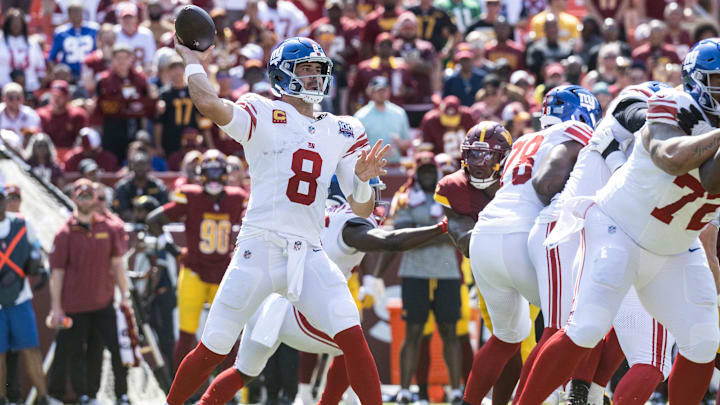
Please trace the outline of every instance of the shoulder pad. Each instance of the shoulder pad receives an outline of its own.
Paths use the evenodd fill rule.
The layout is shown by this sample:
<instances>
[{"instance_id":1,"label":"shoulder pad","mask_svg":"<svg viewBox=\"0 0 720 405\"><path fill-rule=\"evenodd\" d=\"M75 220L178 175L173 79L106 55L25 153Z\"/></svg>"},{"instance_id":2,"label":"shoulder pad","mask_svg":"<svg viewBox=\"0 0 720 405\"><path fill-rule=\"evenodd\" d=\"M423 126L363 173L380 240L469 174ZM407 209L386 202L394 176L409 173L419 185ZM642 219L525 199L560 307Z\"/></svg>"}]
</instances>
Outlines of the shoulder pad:
<instances>
[{"instance_id":1,"label":"shoulder pad","mask_svg":"<svg viewBox=\"0 0 720 405\"><path fill-rule=\"evenodd\" d=\"M566 121L551 127L552 133L559 133L583 145L587 145L593 133L593 129L585 123L579 121L571 120L570 121Z\"/></svg>"}]
</instances>

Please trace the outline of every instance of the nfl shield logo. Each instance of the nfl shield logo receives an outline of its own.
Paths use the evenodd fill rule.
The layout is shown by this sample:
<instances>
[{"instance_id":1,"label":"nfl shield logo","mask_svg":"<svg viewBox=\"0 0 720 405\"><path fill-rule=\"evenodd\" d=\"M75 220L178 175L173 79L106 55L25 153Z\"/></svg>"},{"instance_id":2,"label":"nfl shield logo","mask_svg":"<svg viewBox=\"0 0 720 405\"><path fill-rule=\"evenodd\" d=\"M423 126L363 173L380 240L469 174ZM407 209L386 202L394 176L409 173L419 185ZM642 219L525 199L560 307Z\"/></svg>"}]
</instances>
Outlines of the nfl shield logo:
<instances>
[{"instance_id":1,"label":"nfl shield logo","mask_svg":"<svg viewBox=\"0 0 720 405\"><path fill-rule=\"evenodd\" d=\"M302 243L301 241L295 241L293 248L294 250L299 251L301 247Z\"/></svg>"},{"instance_id":2,"label":"nfl shield logo","mask_svg":"<svg viewBox=\"0 0 720 405\"><path fill-rule=\"evenodd\" d=\"M251 251L247 250L245 250L243 254L244 259L248 259L250 258L252 254Z\"/></svg>"}]
</instances>

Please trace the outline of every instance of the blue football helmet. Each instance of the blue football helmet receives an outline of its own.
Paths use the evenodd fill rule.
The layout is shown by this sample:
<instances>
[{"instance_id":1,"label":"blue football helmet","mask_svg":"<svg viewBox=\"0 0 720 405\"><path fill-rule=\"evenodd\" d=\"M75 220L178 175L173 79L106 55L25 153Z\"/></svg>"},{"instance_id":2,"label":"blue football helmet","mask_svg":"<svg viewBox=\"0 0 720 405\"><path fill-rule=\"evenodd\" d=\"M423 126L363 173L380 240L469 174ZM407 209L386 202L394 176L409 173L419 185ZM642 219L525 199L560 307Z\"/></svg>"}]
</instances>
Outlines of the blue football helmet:
<instances>
[{"instance_id":1,"label":"blue football helmet","mask_svg":"<svg viewBox=\"0 0 720 405\"><path fill-rule=\"evenodd\" d=\"M285 95L301 98L304 102L315 104L320 103L325 96L329 94L332 78L332 70L333 64L320 45L312 39L301 37L292 37L281 42L272 52L268 66L268 74L273 93L278 97ZM296 75L295 70L298 65L306 62L316 62L321 64L321 73L317 75L310 75L300 76ZM302 79L315 78L317 82L317 89L306 89Z\"/></svg>"},{"instance_id":2,"label":"blue football helmet","mask_svg":"<svg viewBox=\"0 0 720 405\"><path fill-rule=\"evenodd\" d=\"M374 191L375 195L375 205L373 214L378 223L382 223L389 212L389 202L382 200L381 192L387 188L385 183L378 177L374 177L369 180L369 184ZM347 202L347 200L341 189L336 175L333 175L328 192L328 207L337 204L343 204Z\"/></svg>"},{"instance_id":3,"label":"blue football helmet","mask_svg":"<svg viewBox=\"0 0 720 405\"><path fill-rule=\"evenodd\" d=\"M540 122L543 129L561 122L572 120L582 121L594 129L602 117L602 109L598 100L591 92L577 85L562 85L554 88L547 93L543 101L542 114Z\"/></svg>"},{"instance_id":4,"label":"blue football helmet","mask_svg":"<svg viewBox=\"0 0 720 405\"><path fill-rule=\"evenodd\" d=\"M712 86L710 82L710 74L720 74L720 38L709 38L701 41L696 44L684 58L682 69L682 77L684 90L690 94L707 113L716 115L720 115L720 104L712 95L716 95L720 96L720 86Z\"/></svg>"}]
</instances>

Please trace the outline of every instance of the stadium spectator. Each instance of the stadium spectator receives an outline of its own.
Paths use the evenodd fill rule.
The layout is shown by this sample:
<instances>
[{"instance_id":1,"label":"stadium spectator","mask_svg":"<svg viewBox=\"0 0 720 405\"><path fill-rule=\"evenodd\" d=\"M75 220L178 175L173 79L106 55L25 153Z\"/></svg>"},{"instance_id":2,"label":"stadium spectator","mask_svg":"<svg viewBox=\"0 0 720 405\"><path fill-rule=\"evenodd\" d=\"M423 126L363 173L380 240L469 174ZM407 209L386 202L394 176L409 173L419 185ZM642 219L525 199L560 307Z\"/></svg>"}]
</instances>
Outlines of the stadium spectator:
<instances>
[{"instance_id":1,"label":"stadium spectator","mask_svg":"<svg viewBox=\"0 0 720 405\"><path fill-rule=\"evenodd\" d=\"M425 115L419 128L421 132L422 141L432 145L432 151L436 156L443 153L447 154L459 162L461 156L461 152L460 148L466 133L475 123L472 118L469 107L462 106L458 97L451 95L444 97L439 106L430 111Z\"/></svg>"},{"instance_id":2,"label":"stadium spectator","mask_svg":"<svg viewBox=\"0 0 720 405\"><path fill-rule=\"evenodd\" d=\"M22 9L3 10L4 18L2 29L3 36L0 40L0 55L4 55L0 62L0 85L4 85L10 81L10 73L15 70L25 71L25 88L29 91L38 90L41 86L41 82L46 73L45 57L42 49L35 37L29 36L28 26Z\"/></svg>"},{"instance_id":3,"label":"stadium spectator","mask_svg":"<svg viewBox=\"0 0 720 405\"><path fill-rule=\"evenodd\" d=\"M502 58L507 60L512 70L522 69L524 65L524 50L522 46L511 39L513 26L509 25L505 17L499 16L494 19L493 30L495 38L489 41L484 47L484 53L487 60L494 62Z\"/></svg>"},{"instance_id":4,"label":"stadium spectator","mask_svg":"<svg viewBox=\"0 0 720 405\"><path fill-rule=\"evenodd\" d=\"M459 69L444 79L443 90L443 98L452 95L458 97L462 105L470 107L474 102L475 95L482 85L485 75L482 70L474 68L472 62L474 56L472 51L468 50L458 50L454 56L455 62L459 65Z\"/></svg>"},{"instance_id":5,"label":"stadium spectator","mask_svg":"<svg viewBox=\"0 0 720 405\"><path fill-rule=\"evenodd\" d=\"M597 82L592 89L592 93L596 96L604 112L605 111L610 102L613 98L610 92L608 84L604 82Z\"/></svg>"},{"instance_id":6,"label":"stadium spectator","mask_svg":"<svg viewBox=\"0 0 720 405\"><path fill-rule=\"evenodd\" d=\"M21 212L20 209L22 199L21 190L18 185L10 183L6 183L4 187L6 192L6 200L7 198L6 207L6 213L12 213L18 214Z\"/></svg>"},{"instance_id":7,"label":"stadium spectator","mask_svg":"<svg viewBox=\"0 0 720 405\"><path fill-rule=\"evenodd\" d=\"M525 109L522 103L518 102L512 102L503 109L501 116L503 125L510 133L513 140L516 140L522 136L533 131L531 124L531 116Z\"/></svg>"},{"instance_id":8,"label":"stadium spectator","mask_svg":"<svg viewBox=\"0 0 720 405\"><path fill-rule=\"evenodd\" d=\"M447 13L454 21L458 31L467 35L469 27L481 16L482 12L479 2L472 0L438 0L433 4Z\"/></svg>"},{"instance_id":9,"label":"stadium spectator","mask_svg":"<svg viewBox=\"0 0 720 405\"><path fill-rule=\"evenodd\" d=\"M309 23L307 18L292 2L285 0L263 0L258 3L258 17L262 23L273 27L276 37L276 41L279 42L287 38L297 36L306 36Z\"/></svg>"},{"instance_id":10,"label":"stadium spectator","mask_svg":"<svg viewBox=\"0 0 720 405\"><path fill-rule=\"evenodd\" d=\"M78 165L84 159L89 158L95 161L101 169L107 172L116 172L119 168L118 160L116 156L103 148L101 142L99 133L91 127L86 127L80 130L80 145L75 147L67 153L64 164L64 172L74 172L78 171Z\"/></svg>"},{"instance_id":11,"label":"stadium spectator","mask_svg":"<svg viewBox=\"0 0 720 405\"><path fill-rule=\"evenodd\" d=\"M236 38L242 46L249 44L260 44L264 32L269 31L273 33L273 37L275 37L274 33L258 16L259 8L259 0L248 0L246 6L244 16L232 25L232 31ZM273 46L276 42L275 38L273 38Z\"/></svg>"},{"instance_id":12,"label":"stadium spectator","mask_svg":"<svg viewBox=\"0 0 720 405\"><path fill-rule=\"evenodd\" d=\"M356 110L363 105L367 103L366 92L371 79L377 76L383 76L388 79L390 90L390 101L400 106L404 105L406 96L415 85L410 71L405 63L400 59L393 56L393 38L390 33L384 32L377 36L375 43L377 55L369 59L363 61L359 64L354 78L350 86L349 96L351 109L351 112Z\"/></svg>"},{"instance_id":13,"label":"stadium spectator","mask_svg":"<svg viewBox=\"0 0 720 405\"><path fill-rule=\"evenodd\" d=\"M85 21L99 23L104 20L106 13L109 8L109 4L101 0L82 0L83 10L83 18ZM51 12L51 22L52 26L58 26L68 21L69 15L69 7L73 0L56 0L52 2L55 8Z\"/></svg>"},{"instance_id":14,"label":"stadium spectator","mask_svg":"<svg viewBox=\"0 0 720 405\"><path fill-rule=\"evenodd\" d=\"M559 26L555 14L548 13L544 17L544 36L528 47L526 55L526 65L531 72L538 76L545 64L553 62L558 62L568 57L572 52L571 48L567 43L559 41ZM565 0L553 0L556 1L567 1Z\"/></svg>"},{"instance_id":15,"label":"stadium spectator","mask_svg":"<svg viewBox=\"0 0 720 405\"><path fill-rule=\"evenodd\" d=\"M627 57L631 57L632 50L626 42L620 40L620 28L615 20L610 18L606 18L603 23L602 28L602 33L603 41L591 48L587 57L586 61L588 71L595 70L599 61L598 55L600 50L605 44L616 43L620 50L620 54Z\"/></svg>"},{"instance_id":16,"label":"stadium spectator","mask_svg":"<svg viewBox=\"0 0 720 405\"><path fill-rule=\"evenodd\" d=\"M667 33L667 25L663 22L659 20L654 20L649 23L650 33L649 40L645 43L635 48L632 52L632 59L644 63L651 72L657 66L669 63L682 64L674 45L666 43L665 40Z\"/></svg>"},{"instance_id":17,"label":"stadium spectator","mask_svg":"<svg viewBox=\"0 0 720 405\"><path fill-rule=\"evenodd\" d=\"M434 6L432 0L420 0L418 5L407 9L416 15L418 20L420 36L423 40L429 41L433 45L436 52L440 55L440 59L444 59L444 56L448 55L450 51L454 46L460 35L451 17L443 10Z\"/></svg>"},{"instance_id":18,"label":"stadium spectator","mask_svg":"<svg viewBox=\"0 0 720 405\"><path fill-rule=\"evenodd\" d=\"M175 181L173 185L174 190L178 189L185 184L201 184L201 179L198 173L198 169L199 165L202 160L202 152L198 150L191 150L185 154L182 160L180 176Z\"/></svg>"},{"instance_id":19,"label":"stadium spectator","mask_svg":"<svg viewBox=\"0 0 720 405\"><path fill-rule=\"evenodd\" d=\"M133 138L136 131L143 126L141 120L153 116L156 102L150 97L148 84L145 75L132 68L133 52L126 44L119 43L113 46L111 68L101 73L96 92L96 105L95 112L97 119L101 119L102 125L102 143L104 148L115 155L119 161L124 161L128 144Z\"/></svg>"},{"instance_id":20,"label":"stadium spectator","mask_svg":"<svg viewBox=\"0 0 720 405\"><path fill-rule=\"evenodd\" d=\"M396 0L381 0L373 11L368 14L365 18L365 22L361 37L363 46L362 51L363 58L370 58L373 44L378 45L377 37L382 33L391 31L402 11L399 7Z\"/></svg>"},{"instance_id":21,"label":"stadium spectator","mask_svg":"<svg viewBox=\"0 0 720 405\"><path fill-rule=\"evenodd\" d=\"M585 65L582 58L577 55L572 55L567 58L561 62L563 67L565 71L565 80L568 84L572 84L579 85L584 75L586 74Z\"/></svg>"},{"instance_id":22,"label":"stadium spectator","mask_svg":"<svg viewBox=\"0 0 720 405\"><path fill-rule=\"evenodd\" d=\"M162 0L150 0L147 5L148 20L142 21L141 26L150 30L156 43L162 43L162 39L163 35L174 32L174 24L165 18L166 12Z\"/></svg>"},{"instance_id":23,"label":"stadium spectator","mask_svg":"<svg viewBox=\"0 0 720 405\"><path fill-rule=\"evenodd\" d=\"M125 221L130 221L132 218L132 202L133 198L143 195L148 195L154 197L162 204L168 202L168 195L166 187L163 182L150 174L151 168L151 158L146 152L137 151L128 162L128 167L131 173L117 182L115 186L115 198L113 202L113 210Z\"/></svg>"},{"instance_id":24,"label":"stadium spectator","mask_svg":"<svg viewBox=\"0 0 720 405\"><path fill-rule=\"evenodd\" d=\"M61 148L70 148L76 143L80 130L88 125L88 114L83 108L77 107L70 104L70 90L67 82L60 80L54 80L50 86L50 103L36 110L41 122L40 129L49 135L56 147Z\"/></svg>"},{"instance_id":25,"label":"stadium spectator","mask_svg":"<svg viewBox=\"0 0 720 405\"><path fill-rule=\"evenodd\" d=\"M164 156L170 156L181 148L181 137L176 135L184 133L186 128L198 129L197 117L198 113L191 100L184 74L184 65L179 55L173 55L169 63L169 74L170 82L160 90L159 105L159 115L155 123L154 134L155 140L154 144L157 151Z\"/></svg>"},{"instance_id":26,"label":"stadium spectator","mask_svg":"<svg viewBox=\"0 0 720 405\"><path fill-rule=\"evenodd\" d=\"M8 83L2 89L2 103L0 103L0 128L14 132L21 140L24 145L27 140L27 136L39 130L41 126L40 119L36 111L24 104L25 100L24 94L22 86L16 83Z\"/></svg>"},{"instance_id":27,"label":"stadium spectator","mask_svg":"<svg viewBox=\"0 0 720 405\"><path fill-rule=\"evenodd\" d=\"M667 25L667 34L665 38L665 42L674 45L677 53L680 59L683 59L694 43L690 35L690 32L683 27L683 9L677 2L672 2L665 7L664 14L664 21Z\"/></svg>"},{"instance_id":28,"label":"stadium spectator","mask_svg":"<svg viewBox=\"0 0 720 405\"><path fill-rule=\"evenodd\" d=\"M501 15L501 4L500 0L486 0L485 5L485 10L479 19L472 24L465 30L465 34L475 31L478 31L482 33L488 38L492 38L493 30L496 21Z\"/></svg>"},{"instance_id":29,"label":"stadium spectator","mask_svg":"<svg viewBox=\"0 0 720 405\"><path fill-rule=\"evenodd\" d=\"M313 32L316 37L319 44L331 58L333 65L332 73L333 79L333 85L330 89L329 97L324 98L321 104L321 110L336 114L342 114L347 111L348 71L347 73L348 66L342 56L334 51L335 40L336 36L334 26L330 24L326 24L315 28ZM341 39L338 43L343 44L345 39Z\"/></svg>"},{"instance_id":30,"label":"stadium spectator","mask_svg":"<svg viewBox=\"0 0 720 405\"><path fill-rule=\"evenodd\" d=\"M332 48L328 49L324 47L325 52L333 61L340 60L344 63L349 64L357 64L360 60L360 36L362 33L362 22L350 18L343 15L343 10L347 7L344 0L326 0L325 5L327 15L313 22L310 29L310 33L311 37L320 43L325 42L320 36L322 34L316 30L321 27L328 24L334 28Z\"/></svg>"},{"instance_id":31,"label":"stadium spectator","mask_svg":"<svg viewBox=\"0 0 720 405\"><path fill-rule=\"evenodd\" d=\"M86 88L90 94L94 94L96 84L95 80L100 73L108 69L111 63L113 51L112 51L116 41L116 35L112 24L103 24L98 31L96 35L96 49L87 56L83 61L81 69L81 76Z\"/></svg>"},{"instance_id":32,"label":"stadium spectator","mask_svg":"<svg viewBox=\"0 0 720 405\"><path fill-rule=\"evenodd\" d=\"M227 160L228 170L228 180L227 185L234 187L240 187L248 191L249 189L249 178L245 174L245 166L240 158L236 156L228 156Z\"/></svg>"},{"instance_id":33,"label":"stadium spectator","mask_svg":"<svg viewBox=\"0 0 720 405\"><path fill-rule=\"evenodd\" d=\"M157 154L156 150L153 146L152 137L147 130L139 130L136 135L136 140L130 143L128 147L128 160L132 159L133 154L139 151L147 153L151 156L151 170L157 172L163 172L168 170L166 160Z\"/></svg>"},{"instance_id":34,"label":"stadium spectator","mask_svg":"<svg viewBox=\"0 0 720 405\"><path fill-rule=\"evenodd\" d=\"M79 78L81 73L82 63L89 54L95 50L96 44L95 39L100 26L96 23L83 20L83 4L82 0L72 0L68 8L69 22L57 28L54 34L52 44L48 58L49 62L54 63L63 63L69 66L75 78Z\"/></svg>"},{"instance_id":35,"label":"stadium spectator","mask_svg":"<svg viewBox=\"0 0 720 405\"><path fill-rule=\"evenodd\" d=\"M697 43L703 39L711 38L720 36L720 33L715 23L713 22L700 23L702 24L697 25L693 33L693 43Z\"/></svg>"},{"instance_id":36,"label":"stadium spectator","mask_svg":"<svg viewBox=\"0 0 720 405\"><path fill-rule=\"evenodd\" d=\"M194 151L204 152L205 149L204 144L204 139L201 133L196 128L186 128L181 134L181 148L169 156L168 157L168 166L170 171L178 171L182 170L184 160L189 152ZM219 131L224 137L229 138L223 131ZM230 142L235 140L229 139Z\"/></svg>"},{"instance_id":37,"label":"stadium spectator","mask_svg":"<svg viewBox=\"0 0 720 405\"><path fill-rule=\"evenodd\" d=\"M241 86L234 92L238 97L246 93L251 92L252 86L257 83L262 82L267 80L267 74L265 70L265 65L261 59L248 59L243 63L244 73L242 79Z\"/></svg>"},{"instance_id":38,"label":"stadium spectator","mask_svg":"<svg viewBox=\"0 0 720 405\"><path fill-rule=\"evenodd\" d=\"M33 296L31 290L28 276L41 274L43 272L40 252L35 235L22 217L7 211L8 195L5 187L0 185L0 241L3 247L3 259L0 271L0 329L4 335L0 339L0 372L0 403L7 403L6 394L6 355L9 351L18 352L23 364L22 368L27 373L33 386L37 389L39 397L35 404L49 405L46 382L42 366L42 355L39 349L39 340L34 311L31 302Z\"/></svg>"},{"instance_id":39,"label":"stadium spectator","mask_svg":"<svg viewBox=\"0 0 720 405\"><path fill-rule=\"evenodd\" d=\"M404 156L411 144L408 116L403 108L389 101L390 90L388 81L383 75L372 78L368 87L368 94L371 101L354 115L364 125L369 141L373 144L382 139L385 144L392 145L391 149L385 157L389 163L399 163L402 156Z\"/></svg>"},{"instance_id":40,"label":"stadium spectator","mask_svg":"<svg viewBox=\"0 0 720 405\"><path fill-rule=\"evenodd\" d=\"M496 74L492 73L486 76L483 83L483 88L478 91L476 95L476 102L482 102L490 117L493 117L493 120L498 121L503 108L507 101L505 90L505 85Z\"/></svg>"},{"instance_id":41,"label":"stadium spectator","mask_svg":"<svg viewBox=\"0 0 720 405\"><path fill-rule=\"evenodd\" d=\"M443 352L450 379L451 392L449 403L460 403L463 394L460 388L460 349L456 333L456 323L460 317L460 287L461 283L456 251L447 238L435 238L430 244L403 253L398 273L402 284L403 319L406 323L405 339L401 351L400 392L395 402L408 404L410 382L417 368L423 331L431 308L433 311L443 343ZM433 194L438 180L439 172L432 152L421 152L415 155L415 172L408 184L400 189L393 198L391 213L395 229L410 228L429 225L443 218L444 213L441 205L434 201Z\"/></svg>"},{"instance_id":42,"label":"stadium spectator","mask_svg":"<svg viewBox=\"0 0 720 405\"><path fill-rule=\"evenodd\" d=\"M410 126L414 128L419 125L425 113L433 107L431 99L433 92L433 80L437 63L434 48L430 42L418 38L418 24L417 17L413 13L406 11L399 16L393 30L396 37L393 46L396 56L401 58L407 65L411 73L412 80L416 83L411 92L406 95L403 107L408 115Z\"/></svg>"},{"instance_id":43,"label":"stadium spectator","mask_svg":"<svg viewBox=\"0 0 720 405\"><path fill-rule=\"evenodd\" d=\"M144 71L149 72L152 64L152 60L156 50L156 43L152 31L145 27L139 25L139 11L137 6L133 3L125 1L117 4L116 8L116 12L119 24L114 27L117 43L122 44L126 44L134 52L136 65L142 67Z\"/></svg>"},{"instance_id":44,"label":"stadium spectator","mask_svg":"<svg viewBox=\"0 0 720 405\"><path fill-rule=\"evenodd\" d=\"M566 12L568 5L568 0L549 0L546 9L536 15L534 15L530 21L530 30L534 36L534 40L538 40L544 38L547 34L547 22L551 15L554 17L557 33L556 32L557 41L568 44L571 40L579 39L580 35L578 28L581 22L574 16Z\"/></svg>"},{"instance_id":45,"label":"stadium spectator","mask_svg":"<svg viewBox=\"0 0 720 405\"><path fill-rule=\"evenodd\" d=\"M66 183L63 177L63 172L59 164L55 147L50 137L44 133L38 133L31 136L25 150L25 160L31 166L33 174L60 188Z\"/></svg>"},{"instance_id":46,"label":"stadium spectator","mask_svg":"<svg viewBox=\"0 0 720 405\"><path fill-rule=\"evenodd\" d=\"M113 305L115 286L119 287L121 295L120 306L130 308L126 271L122 259L125 241L120 237L117 226L106 217L96 213L97 198L93 183L86 179L78 179L73 186L72 195L77 209L61 230L56 234L50 258L50 263L52 270L50 282L51 304L50 318L53 323L60 324L66 315L72 319L72 328L60 330L57 335L55 356L67 358L73 389L78 396L80 404L88 404L94 394L90 375L101 370L101 364L87 364L87 359L92 358L98 363L102 363L102 356L96 358L89 353L89 337L99 336L110 353L114 378L114 389L118 405L130 405L127 395L127 370L120 357L115 309Z\"/></svg>"},{"instance_id":47,"label":"stadium spectator","mask_svg":"<svg viewBox=\"0 0 720 405\"><path fill-rule=\"evenodd\" d=\"M580 49L577 53L586 61L590 56L591 50L596 46L603 43L603 38L598 21L594 15L588 14L582 20L580 32L581 36Z\"/></svg>"}]
</instances>

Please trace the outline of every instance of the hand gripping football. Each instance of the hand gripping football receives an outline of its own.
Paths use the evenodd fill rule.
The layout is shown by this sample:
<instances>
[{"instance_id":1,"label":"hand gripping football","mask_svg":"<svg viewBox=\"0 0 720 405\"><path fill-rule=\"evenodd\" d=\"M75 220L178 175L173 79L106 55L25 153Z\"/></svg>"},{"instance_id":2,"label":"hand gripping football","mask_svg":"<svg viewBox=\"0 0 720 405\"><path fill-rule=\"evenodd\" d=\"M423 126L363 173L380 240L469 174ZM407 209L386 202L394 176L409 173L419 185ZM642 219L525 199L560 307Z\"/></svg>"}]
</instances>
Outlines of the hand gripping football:
<instances>
[{"instance_id":1,"label":"hand gripping football","mask_svg":"<svg viewBox=\"0 0 720 405\"><path fill-rule=\"evenodd\" d=\"M177 15L175 22L175 31L180 43L193 50L200 51L204 51L214 44L216 36L216 28L212 19L208 13L201 8L193 5L187 5L181 9Z\"/></svg>"}]
</instances>

